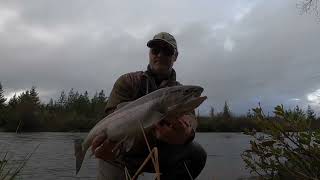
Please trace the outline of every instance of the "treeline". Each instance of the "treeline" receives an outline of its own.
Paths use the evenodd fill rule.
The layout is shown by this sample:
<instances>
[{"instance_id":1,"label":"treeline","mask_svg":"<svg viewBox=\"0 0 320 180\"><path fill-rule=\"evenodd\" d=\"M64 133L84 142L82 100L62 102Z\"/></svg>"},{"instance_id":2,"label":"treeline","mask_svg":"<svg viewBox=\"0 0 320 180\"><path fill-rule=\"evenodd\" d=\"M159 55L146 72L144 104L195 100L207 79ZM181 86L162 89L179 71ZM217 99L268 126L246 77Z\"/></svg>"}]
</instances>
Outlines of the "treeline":
<instances>
[{"instance_id":1,"label":"treeline","mask_svg":"<svg viewBox=\"0 0 320 180\"><path fill-rule=\"evenodd\" d=\"M57 99L52 99L47 103L41 103L35 87L33 87L17 96L15 95L6 102L3 89L0 82L0 130L4 131L19 132L52 131L88 131L100 120L105 116L104 109L106 102L106 97L104 91L96 92L93 97L89 97L87 91L80 93L72 89L68 92L62 91ZM234 115L230 110L229 106L226 101L222 112L215 112L212 106L209 116L202 116L198 114L199 123L197 131L206 132L238 132L243 131L246 129L254 129L259 130L256 123L255 117L255 113L249 110L246 115L238 116ZM286 113L294 114L298 117L305 117L311 120L311 126L314 128L320 128L320 119L316 117L315 113L309 105L308 108L305 112L298 106L294 109L290 109L286 110ZM278 120L274 117L267 117L271 120Z\"/></svg>"},{"instance_id":2,"label":"treeline","mask_svg":"<svg viewBox=\"0 0 320 180\"><path fill-rule=\"evenodd\" d=\"M198 112L198 122L199 122L197 131L202 132L242 132L248 130L254 130L259 131L261 130L258 125L256 114L254 111L255 107L251 110L249 109L246 115L235 116L230 110L229 106L226 101L222 112L215 113L214 109L215 108L211 107L210 116L201 116ZM317 117L313 109L309 105L305 111L297 105L294 109L289 109L285 110L285 115L290 117L292 119L297 120L302 119L306 119L310 121L310 125L311 129L320 129L320 117ZM275 121L279 122L283 124L287 131L294 131L290 127L290 125L283 122L276 116L271 116L267 115L265 119L271 121Z\"/></svg>"},{"instance_id":3,"label":"treeline","mask_svg":"<svg viewBox=\"0 0 320 180\"><path fill-rule=\"evenodd\" d=\"M63 90L57 100L50 99L50 100L47 104L41 103L35 87L22 93L18 96L15 95L5 103L6 101L1 83L0 84L0 128L5 131L22 132L47 131L88 131L100 120L104 117L104 109L106 97L104 91L96 92L94 96L90 98L87 91L80 93L72 89L67 93Z\"/></svg>"}]
</instances>

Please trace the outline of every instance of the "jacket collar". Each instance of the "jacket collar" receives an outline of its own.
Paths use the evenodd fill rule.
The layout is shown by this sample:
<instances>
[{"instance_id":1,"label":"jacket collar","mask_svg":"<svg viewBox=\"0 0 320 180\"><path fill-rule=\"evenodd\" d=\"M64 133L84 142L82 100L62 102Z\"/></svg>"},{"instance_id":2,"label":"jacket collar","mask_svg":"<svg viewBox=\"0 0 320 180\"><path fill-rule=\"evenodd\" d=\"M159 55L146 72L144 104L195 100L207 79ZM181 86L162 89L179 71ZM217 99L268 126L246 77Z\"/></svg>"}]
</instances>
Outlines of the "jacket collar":
<instances>
[{"instance_id":1,"label":"jacket collar","mask_svg":"<svg viewBox=\"0 0 320 180\"><path fill-rule=\"evenodd\" d=\"M166 87L168 86L170 82L175 82L176 80L176 73L174 69L172 69L172 71L170 75L167 79L161 81L161 82L158 86L157 84L155 78L156 80L156 77L154 73L152 71L150 67L150 65L148 65L147 69L143 74L147 79L149 86L148 84L147 88L151 88L151 91L147 90L148 92L148 93L157 89L161 88Z\"/></svg>"}]
</instances>

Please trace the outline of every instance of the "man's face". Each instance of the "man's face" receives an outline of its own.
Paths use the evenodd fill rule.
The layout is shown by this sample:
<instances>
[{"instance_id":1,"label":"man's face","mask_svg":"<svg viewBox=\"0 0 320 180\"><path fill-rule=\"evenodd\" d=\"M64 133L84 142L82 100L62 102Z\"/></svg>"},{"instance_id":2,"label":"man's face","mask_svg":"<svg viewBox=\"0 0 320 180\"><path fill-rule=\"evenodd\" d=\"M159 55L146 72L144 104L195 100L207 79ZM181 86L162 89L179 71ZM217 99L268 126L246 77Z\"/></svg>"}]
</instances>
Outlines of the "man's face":
<instances>
[{"instance_id":1,"label":"man's face","mask_svg":"<svg viewBox=\"0 0 320 180\"><path fill-rule=\"evenodd\" d=\"M164 42L157 42L150 48L149 55L149 64L151 68L154 73L161 76L166 76L170 74L173 66L173 65L176 60L177 56L177 54L173 48L168 44Z\"/></svg>"}]
</instances>

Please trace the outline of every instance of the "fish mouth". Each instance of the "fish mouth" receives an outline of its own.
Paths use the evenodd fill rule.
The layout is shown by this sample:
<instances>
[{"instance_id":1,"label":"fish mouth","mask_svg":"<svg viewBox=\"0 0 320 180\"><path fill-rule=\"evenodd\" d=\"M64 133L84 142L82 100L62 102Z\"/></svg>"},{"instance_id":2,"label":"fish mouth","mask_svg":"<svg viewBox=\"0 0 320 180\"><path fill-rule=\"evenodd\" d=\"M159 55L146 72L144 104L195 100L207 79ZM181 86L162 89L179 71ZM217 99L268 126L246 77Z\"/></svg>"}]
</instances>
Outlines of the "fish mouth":
<instances>
[{"instance_id":1,"label":"fish mouth","mask_svg":"<svg viewBox=\"0 0 320 180\"><path fill-rule=\"evenodd\" d=\"M201 97L202 91L203 93L203 88L202 88L199 90L194 92L193 95L195 97Z\"/></svg>"},{"instance_id":2,"label":"fish mouth","mask_svg":"<svg viewBox=\"0 0 320 180\"><path fill-rule=\"evenodd\" d=\"M201 93L200 95L196 94L196 95L190 97L187 102L188 102L196 100L203 100L203 101L207 99L207 96L201 96Z\"/></svg>"},{"instance_id":3,"label":"fish mouth","mask_svg":"<svg viewBox=\"0 0 320 180\"><path fill-rule=\"evenodd\" d=\"M203 100L207 99L207 96L201 96L202 92L203 92L203 88L198 88L194 89L191 89L191 94L189 90L188 95L186 92L185 95L182 101L184 101L186 103L196 100L201 100L199 99Z\"/></svg>"},{"instance_id":4,"label":"fish mouth","mask_svg":"<svg viewBox=\"0 0 320 180\"><path fill-rule=\"evenodd\" d=\"M204 89L202 88L198 88L194 90L193 90L191 94L192 94L192 97L199 98L197 97L201 97L201 95Z\"/></svg>"},{"instance_id":5,"label":"fish mouth","mask_svg":"<svg viewBox=\"0 0 320 180\"><path fill-rule=\"evenodd\" d=\"M196 97L204 101L205 100L207 99L207 96L198 96L200 97Z\"/></svg>"},{"instance_id":6,"label":"fish mouth","mask_svg":"<svg viewBox=\"0 0 320 180\"><path fill-rule=\"evenodd\" d=\"M200 87L194 87L196 88L192 88L191 91L192 91L187 99L188 99L186 103L193 101L196 101L194 100L201 102L199 105L205 100L207 99L207 96L201 96L203 91L204 91L204 88Z\"/></svg>"},{"instance_id":7,"label":"fish mouth","mask_svg":"<svg viewBox=\"0 0 320 180\"><path fill-rule=\"evenodd\" d=\"M204 90L202 87L195 86L193 87L192 87L186 90L184 90L183 95L185 95L189 97L190 95L194 97L200 97L202 93Z\"/></svg>"},{"instance_id":8,"label":"fish mouth","mask_svg":"<svg viewBox=\"0 0 320 180\"><path fill-rule=\"evenodd\" d=\"M169 108L169 111L168 116L178 117L184 114L185 114L189 113L193 111L203 103L207 98L207 96L196 96L198 97L191 96L191 97L187 99L183 102L175 105Z\"/></svg>"}]
</instances>

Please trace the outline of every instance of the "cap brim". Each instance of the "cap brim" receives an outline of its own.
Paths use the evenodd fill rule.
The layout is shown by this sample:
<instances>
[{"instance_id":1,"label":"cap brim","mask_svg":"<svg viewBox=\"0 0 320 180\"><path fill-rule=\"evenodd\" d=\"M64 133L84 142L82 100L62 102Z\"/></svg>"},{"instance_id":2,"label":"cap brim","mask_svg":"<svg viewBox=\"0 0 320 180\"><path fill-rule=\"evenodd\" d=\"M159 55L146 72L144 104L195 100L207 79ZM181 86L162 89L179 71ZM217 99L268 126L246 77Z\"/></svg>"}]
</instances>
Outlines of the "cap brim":
<instances>
[{"instance_id":1,"label":"cap brim","mask_svg":"<svg viewBox=\"0 0 320 180\"><path fill-rule=\"evenodd\" d=\"M151 39L153 40L149 40L147 43L147 46L150 48L154 46L156 44L160 42L162 42L166 43L172 47L174 49L176 49L174 45L173 45L169 42L165 40L161 39Z\"/></svg>"}]
</instances>

